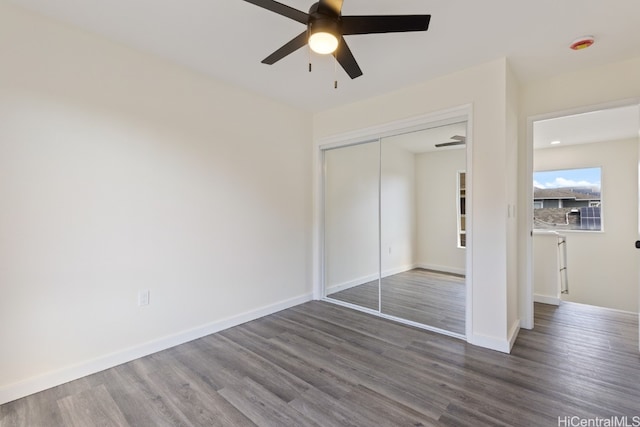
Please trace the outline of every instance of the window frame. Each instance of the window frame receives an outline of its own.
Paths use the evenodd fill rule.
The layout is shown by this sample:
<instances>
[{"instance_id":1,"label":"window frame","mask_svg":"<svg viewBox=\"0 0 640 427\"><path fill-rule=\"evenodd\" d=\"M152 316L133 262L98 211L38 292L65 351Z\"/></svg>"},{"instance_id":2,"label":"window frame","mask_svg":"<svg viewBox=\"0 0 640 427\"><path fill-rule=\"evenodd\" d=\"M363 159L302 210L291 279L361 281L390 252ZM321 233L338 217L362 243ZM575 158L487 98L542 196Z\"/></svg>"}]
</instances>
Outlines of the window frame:
<instances>
[{"instance_id":1,"label":"window frame","mask_svg":"<svg viewBox=\"0 0 640 427\"><path fill-rule=\"evenodd\" d=\"M571 171L582 170L597 169L599 173L600 188L599 189L600 196L599 201L587 200L586 205L581 207L590 208L596 207L600 208L599 225L599 229L550 227L546 228L541 228L536 225L536 217L535 212L537 208L535 206L536 202L535 197L535 186L532 194L533 198L532 203L533 214L532 229L534 232L557 231L564 233L572 233L576 232L581 233L585 232L592 233L603 233L605 229L604 212L603 205L604 207L603 180L603 167L598 165L596 166L588 166L572 167L538 170L533 170L533 181L536 182L536 174L541 173ZM569 214L575 214L575 211L580 209L580 206L560 207L556 209L568 209L571 211L564 214L568 217ZM563 206L562 199L559 198L558 205ZM544 200L537 201L544 206Z\"/></svg>"}]
</instances>

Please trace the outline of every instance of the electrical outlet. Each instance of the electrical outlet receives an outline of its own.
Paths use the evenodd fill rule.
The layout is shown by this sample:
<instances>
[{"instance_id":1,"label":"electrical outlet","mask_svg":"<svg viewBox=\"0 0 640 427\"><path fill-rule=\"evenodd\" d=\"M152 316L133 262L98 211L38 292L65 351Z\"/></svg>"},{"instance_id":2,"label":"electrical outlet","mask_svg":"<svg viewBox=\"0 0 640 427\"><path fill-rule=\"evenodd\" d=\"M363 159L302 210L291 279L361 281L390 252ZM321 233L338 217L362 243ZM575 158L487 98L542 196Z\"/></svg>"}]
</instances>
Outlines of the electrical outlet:
<instances>
[{"instance_id":1,"label":"electrical outlet","mask_svg":"<svg viewBox=\"0 0 640 427\"><path fill-rule=\"evenodd\" d=\"M138 294L138 306L142 306L149 305L150 299L150 291L148 290L140 290Z\"/></svg>"}]
</instances>

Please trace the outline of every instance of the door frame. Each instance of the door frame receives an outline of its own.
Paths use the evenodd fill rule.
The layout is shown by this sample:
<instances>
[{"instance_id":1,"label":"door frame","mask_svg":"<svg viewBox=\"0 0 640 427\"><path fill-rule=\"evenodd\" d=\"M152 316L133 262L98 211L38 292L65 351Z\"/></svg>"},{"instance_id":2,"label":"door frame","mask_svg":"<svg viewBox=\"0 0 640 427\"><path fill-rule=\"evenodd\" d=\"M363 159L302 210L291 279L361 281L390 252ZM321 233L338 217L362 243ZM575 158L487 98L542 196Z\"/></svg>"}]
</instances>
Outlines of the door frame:
<instances>
[{"instance_id":1,"label":"door frame","mask_svg":"<svg viewBox=\"0 0 640 427\"><path fill-rule=\"evenodd\" d=\"M409 321L400 319L380 313L371 313L386 318L407 324L462 339L468 340L472 335L472 299L473 291L472 278L473 206L472 166L473 130L473 104L466 104L457 107L395 121L388 123L351 131L319 139L314 150L314 192L313 269L313 298L317 300L325 299L324 219L324 178L325 174L324 165L324 152L331 149L364 143L395 135L402 132L425 129L456 120L465 120L467 124L467 135L465 151L466 157L467 186L466 190L467 204L467 228L465 262L466 273L465 278L466 293L465 298L465 335L457 334ZM353 306L352 308L367 312L373 311Z\"/></svg>"},{"instance_id":2,"label":"door frame","mask_svg":"<svg viewBox=\"0 0 640 427\"><path fill-rule=\"evenodd\" d=\"M640 105L640 98L629 98L616 101L584 106L527 117L526 132L527 137L526 144L526 164L525 171L526 175L520 188L526 196L525 207L524 205L526 226L525 263L524 267L525 273L525 279L520 292L520 301L521 327L525 329L534 329L534 323L533 252L533 210L530 205L533 198L533 163L534 159L533 134L533 126L535 122L597 111L629 106ZM637 236L640 237L640 195L639 193L638 224ZM640 276L637 283L640 292ZM640 190L640 173L638 186ZM639 330L640 328L640 313L639 315ZM639 148L640 146L640 134L639 136Z\"/></svg>"}]
</instances>

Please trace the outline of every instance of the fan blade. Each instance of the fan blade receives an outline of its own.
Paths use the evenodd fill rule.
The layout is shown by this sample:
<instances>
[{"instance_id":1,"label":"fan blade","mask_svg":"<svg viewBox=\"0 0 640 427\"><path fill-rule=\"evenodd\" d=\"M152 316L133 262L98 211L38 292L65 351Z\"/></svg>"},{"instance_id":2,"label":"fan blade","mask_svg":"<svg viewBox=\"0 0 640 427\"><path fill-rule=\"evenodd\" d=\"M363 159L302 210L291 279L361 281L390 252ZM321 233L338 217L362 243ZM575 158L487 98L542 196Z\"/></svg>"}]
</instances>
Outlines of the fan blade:
<instances>
[{"instance_id":1,"label":"fan blade","mask_svg":"<svg viewBox=\"0 0 640 427\"><path fill-rule=\"evenodd\" d=\"M343 37L341 37L339 45L335 53L335 57L345 71L350 77L351 79L355 79L363 74L352 53Z\"/></svg>"},{"instance_id":2,"label":"fan blade","mask_svg":"<svg viewBox=\"0 0 640 427\"><path fill-rule=\"evenodd\" d=\"M341 18L342 24L342 35L348 35L399 32L422 31L427 31L430 21L431 15L382 15L380 16L345 16Z\"/></svg>"},{"instance_id":3,"label":"fan blade","mask_svg":"<svg viewBox=\"0 0 640 427\"><path fill-rule=\"evenodd\" d=\"M450 139L454 139L453 140L465 142L467 137L459 135L455 135L450 138Z\"/></svg>"},{"instance_id":4,"label":"fan blade","mask_svg":"<svg viewBox=\"0 0 640 427\"><path fill-rule=\"evenodd\" d=\"M308 36L307 31L305 31L297 36L270 55L261 62L265 64L272 65L276 62L288 55L294 52L300 48L306 45L308 40Z\"/></svg>"},{"instance_id":5,"label":"fan blade","mask_svg":"<svg viewBox=\"0 0 640 427\"><path fill-rule=\"evenodd\" d=\"M331 15L340 16L343 3L343 0L319 0L317 12L327 15Z\"/></svg>"},{"instance_id":6,"label":"fan blade","mask_svg":"<svg viewBox=\"0 0 640 427\"><path fill-rule=\"evenodd\" d=\"M309 19L309 15L306 13L290 7L286 5L280 3L273 0L244 0L247 2L263 8L296 21L306 25Z\"/></svg>"},{"instance_id":7,"label":"fan blade","mask_svg":"<svg viewBox=\"0 0 640 427\"><path fill-rule=\"evenodd\" d=\"M438 144L435 144L435 147L439 148L444 147L461 145L465 145L465 142L461 141L453 141L451 142L442 143Z\"/></svg>"}]
</instances>

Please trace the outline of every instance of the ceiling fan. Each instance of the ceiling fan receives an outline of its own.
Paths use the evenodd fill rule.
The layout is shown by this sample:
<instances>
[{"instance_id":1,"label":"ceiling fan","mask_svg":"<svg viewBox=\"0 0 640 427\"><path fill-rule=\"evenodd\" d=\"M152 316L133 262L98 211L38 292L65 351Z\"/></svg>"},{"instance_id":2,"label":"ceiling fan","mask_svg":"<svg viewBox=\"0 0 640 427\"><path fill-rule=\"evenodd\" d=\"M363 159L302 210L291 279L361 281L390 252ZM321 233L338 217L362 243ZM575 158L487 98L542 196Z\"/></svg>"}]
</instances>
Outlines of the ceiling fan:
<instances>
[{"instance_id":1,"label":"ceiling fan","mask_svg":"<svg viewBox=\"0 0 640 427\"><path fill-rule=\"evenodd\" d=\"M450 138L454 141L451 141L443 143L435 144L435 147L439 148L451 146L464 145L466 144L466 137L464 136L459 135L455 135Z\"/></svg>"},{"instance_id":2,"label":"ceiling fan","mask_svg":"<svg viewBox=\"0 0 640 427\"><path fill-rule=\"evenodd\" d=\"M273 0L244 0L253 4L306 25L307 29L267 57L261 63L271 65L302 47L308 44L313 51L322 54L333 54L337 61L352 79L359 77L363 74L343 36L348 35L419 31L427 31L431 15L384 15L362 16L341 16L343 0L320 0L312 5L308 13L303 12Z\"/></svg>"}]
</instances>

